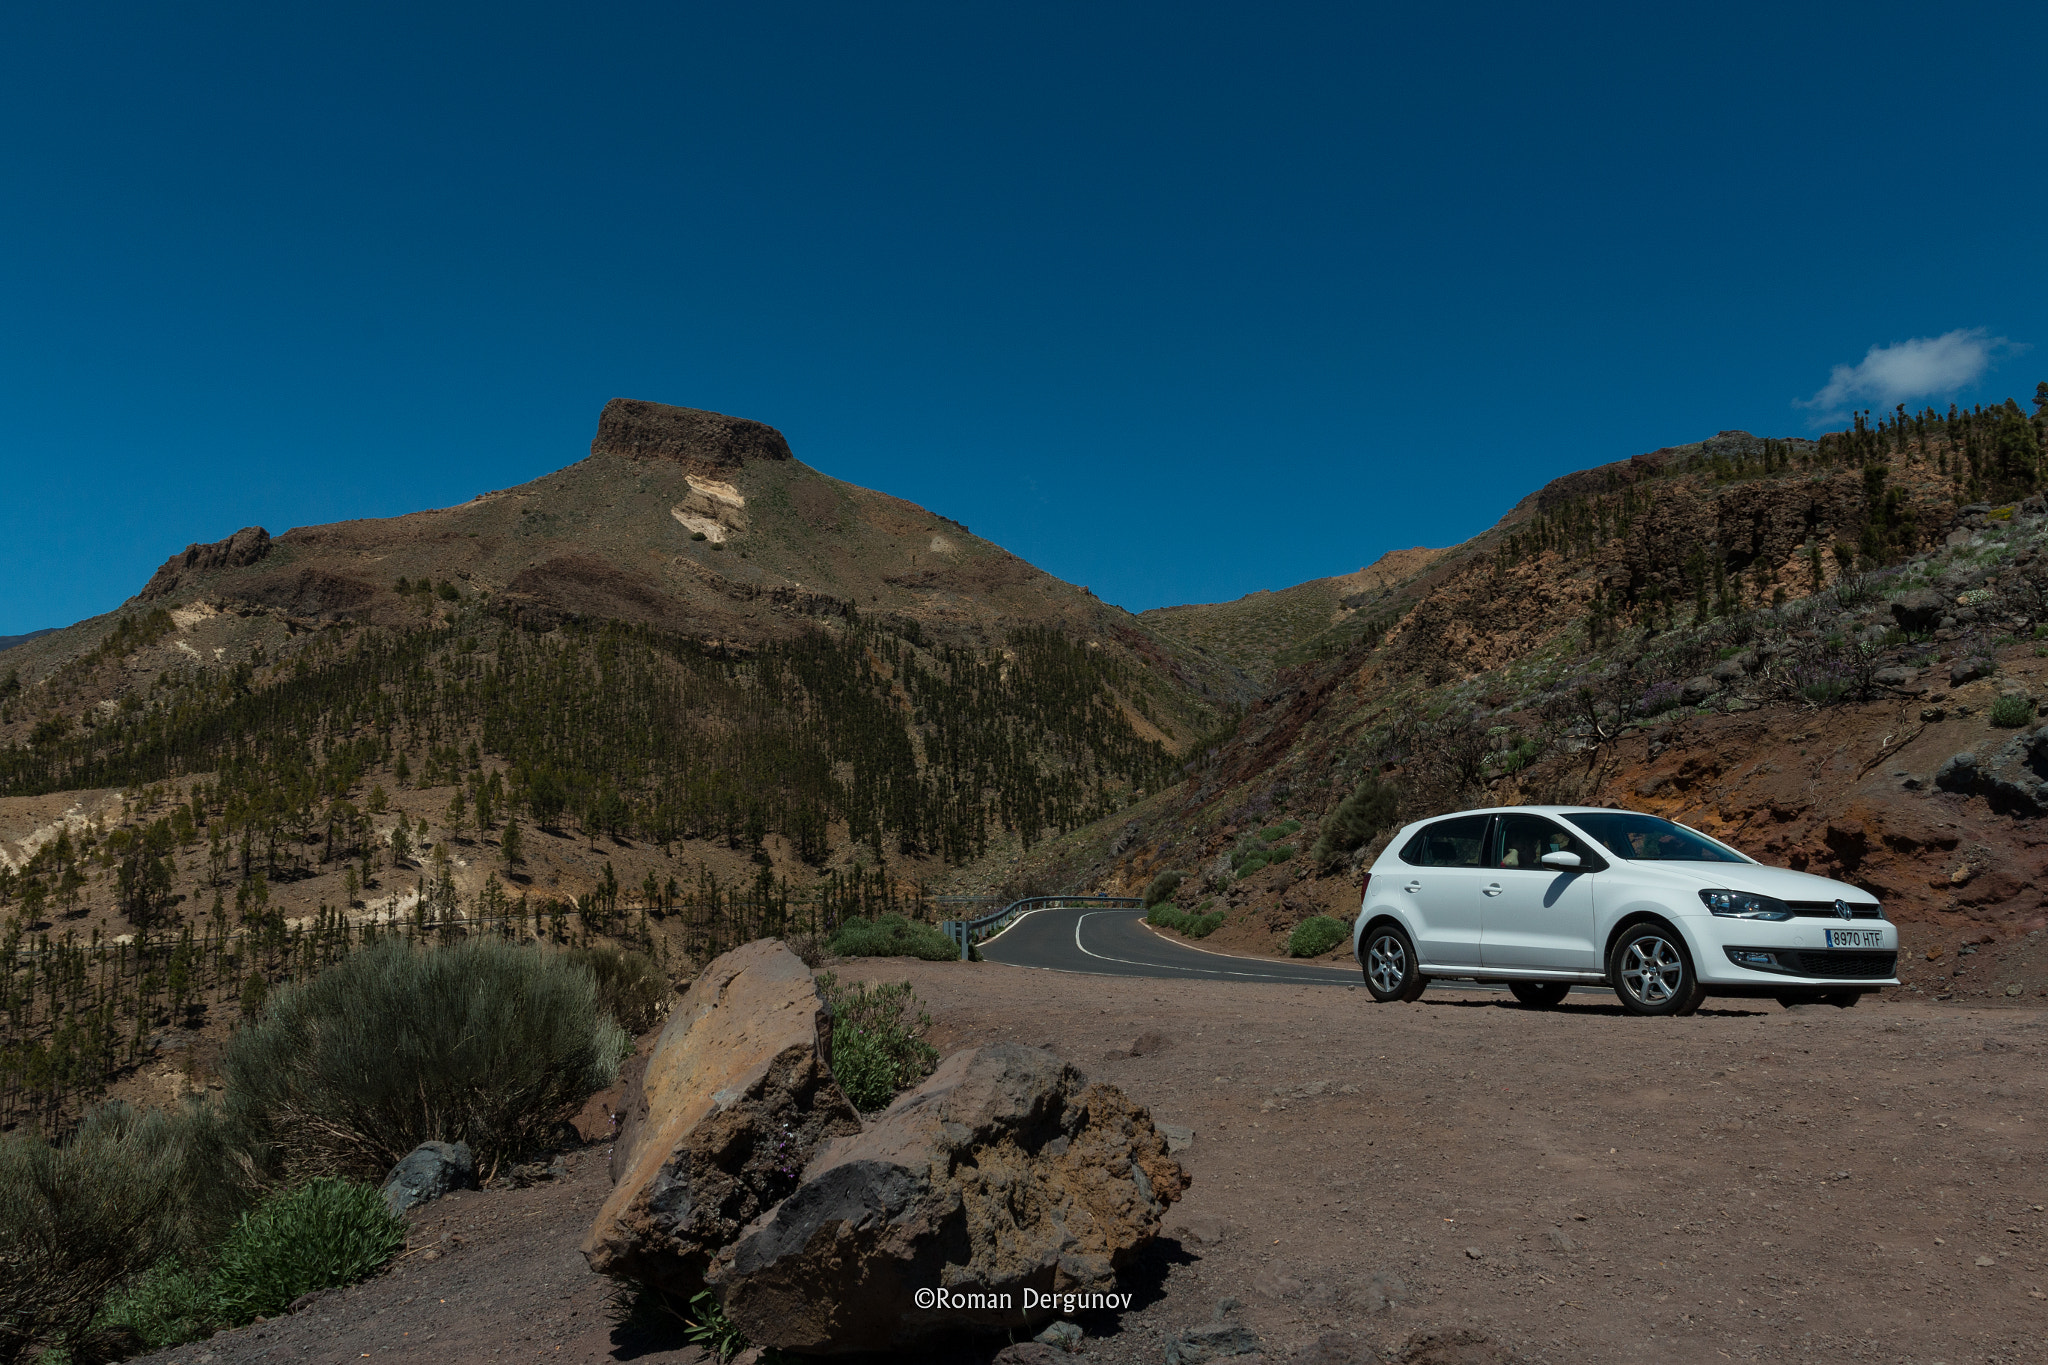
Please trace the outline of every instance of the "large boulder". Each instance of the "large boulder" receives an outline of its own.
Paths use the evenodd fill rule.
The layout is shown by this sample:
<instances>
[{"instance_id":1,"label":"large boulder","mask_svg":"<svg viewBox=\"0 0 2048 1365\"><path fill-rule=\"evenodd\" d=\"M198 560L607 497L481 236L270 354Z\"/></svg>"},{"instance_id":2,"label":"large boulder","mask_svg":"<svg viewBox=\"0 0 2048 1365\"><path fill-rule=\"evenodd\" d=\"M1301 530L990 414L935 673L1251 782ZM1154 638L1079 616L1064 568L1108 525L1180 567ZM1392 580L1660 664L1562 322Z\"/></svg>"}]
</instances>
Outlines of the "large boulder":
<instances>
[{"instance_id":1,"label":"large boulder","mask_svg":"<svg viewBox=\"0 0 2048 1365\"><path fill-rule=\"evenodd\" d=\"M906 1350L961 1330L1028 1329L1098 1303L1045 1296L1114 1294L1116 1276L1157 1233L1167 1207L1189 1183L1148 1114L1111 1085L1093 1084L1049 1052L1006 1043L956 1053L858 1135L834 1140L814 1158L798 1191L746 1229L708 1274L730 1320L757 1344L816 1356ZM916 1302L920 1289L964 1297L921 1309Z\"/></svg>"},{"instance_id":2,"label":"large boulder","mask_svg":"<svg viewBox=\"0 0 2048 1365\"><path fill-rule=\"evenodd\" d=\"M830 1073L830 1011L806 966L778 940L761 940L724 955L706 967L675 1008L637 1084L624 1095L612 1164L614 1186L582 1250L594 1270L647 1283L687 1298L701 1291L711 1258L747 1224L796 1189L805 1163L826 1139L859 1132L859 1117Z\"/></svg>"}]
</instances>

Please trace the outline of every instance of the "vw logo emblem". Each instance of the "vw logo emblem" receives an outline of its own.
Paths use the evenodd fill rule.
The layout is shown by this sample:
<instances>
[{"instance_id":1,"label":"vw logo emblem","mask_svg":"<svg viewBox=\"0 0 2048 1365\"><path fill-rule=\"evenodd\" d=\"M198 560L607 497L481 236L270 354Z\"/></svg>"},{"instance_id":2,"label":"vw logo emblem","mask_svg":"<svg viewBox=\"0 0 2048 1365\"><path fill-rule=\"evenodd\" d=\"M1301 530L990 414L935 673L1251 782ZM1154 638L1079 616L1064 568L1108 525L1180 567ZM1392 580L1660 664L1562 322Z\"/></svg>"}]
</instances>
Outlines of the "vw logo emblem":
<instances>
[{"instance_id":1,"label":"vw logo emblem","mask_svg":"<svg viewBox=\"0 0 2048 1365\"><path fill-rule=\"evenodd\" d=\"M1853 912L1849 904L1845 900L1837 899L1834 904L1834 911L1840 919L1849 920L1853 918Z\"/></svg>"}]
</instances>

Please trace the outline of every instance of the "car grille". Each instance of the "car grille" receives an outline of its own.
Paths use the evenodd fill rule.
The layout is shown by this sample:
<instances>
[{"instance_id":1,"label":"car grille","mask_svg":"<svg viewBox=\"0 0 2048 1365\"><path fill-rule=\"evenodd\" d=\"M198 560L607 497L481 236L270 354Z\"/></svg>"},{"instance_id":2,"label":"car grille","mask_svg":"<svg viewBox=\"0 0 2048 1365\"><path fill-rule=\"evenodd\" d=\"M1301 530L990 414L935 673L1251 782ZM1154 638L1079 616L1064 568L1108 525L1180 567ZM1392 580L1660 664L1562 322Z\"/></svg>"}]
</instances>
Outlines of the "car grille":
<instances>
[{"instance_id":1,"label":"car grille","mask_svg":"<svg viewBox=\"0 0 2048 1365\"><path fill-rule=\"evenodd\" d=\"M1890 978L1895 972L1897 954L1893 952L1849 951L1797 951L1777 950L1776 955L1781 966L1790 972L1810 977L1833 978Z\"/></svg>"},{"instance_id":2,"label":"car grille","mask_svg":"<svg viewBox=\"0 0 2048 1365\"><path fill-rule=\"evenodd\" d=\"M1838 914L1833 901L1787 901L1787 906L1795 916L1837 918ZM1881 907L1872 904L1850 903L1852 917L1858 919L1882 919Z\"/></svg>"}]
</instances>

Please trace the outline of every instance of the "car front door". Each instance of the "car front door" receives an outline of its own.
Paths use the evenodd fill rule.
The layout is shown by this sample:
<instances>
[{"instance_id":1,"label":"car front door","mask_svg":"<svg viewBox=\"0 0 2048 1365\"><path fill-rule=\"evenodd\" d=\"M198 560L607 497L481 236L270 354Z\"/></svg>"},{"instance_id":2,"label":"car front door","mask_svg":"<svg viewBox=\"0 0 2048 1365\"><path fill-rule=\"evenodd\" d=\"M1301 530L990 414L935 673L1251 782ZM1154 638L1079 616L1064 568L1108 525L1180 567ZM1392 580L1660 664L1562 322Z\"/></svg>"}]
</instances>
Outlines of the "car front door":
<instances>
[{"instance_id":1,"label":"car front door","mask_svg":"<svg viewBox=\"0 0 2048 1365\"><path fill-rule=\"evenodd\" d=\"M1514 970L1521 969L1595 971L1601 969L1593 932L1593 870L1604 865L1586 842L1539 815L1512 813L1497 817L1482 889L1483 912L1481 960L1487 969ZM1563 870L1542 865L1541 856L1552 851L1577 853L1583 863L1580 871Z\"/></svg>"},{"instance_id":2,"label":"car front door","mask_svg":"<svg viewBox=\"0 0 2048 1365\"><path fill-rule=\"evenodd\" d=\"M1418 864L1409 868L1403 890L1412 898L1416 949L1423 965L1478 967L1481 962L1482 907L1487 898L1480 893L1484 884L1495 877L1485 859L1491 815L1468 815L1444 820L1425 827L1418 837Z\"/></svg>"}]
</instances>

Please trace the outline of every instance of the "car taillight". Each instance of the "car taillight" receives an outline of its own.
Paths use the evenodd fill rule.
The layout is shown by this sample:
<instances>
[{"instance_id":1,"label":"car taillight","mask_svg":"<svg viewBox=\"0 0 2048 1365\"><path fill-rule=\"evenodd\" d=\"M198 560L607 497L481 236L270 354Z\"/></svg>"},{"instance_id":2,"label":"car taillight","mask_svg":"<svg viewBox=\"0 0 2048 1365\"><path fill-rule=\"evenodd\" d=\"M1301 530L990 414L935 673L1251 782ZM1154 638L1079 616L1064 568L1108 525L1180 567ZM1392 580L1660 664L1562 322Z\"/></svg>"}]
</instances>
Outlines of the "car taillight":
<instances>
[{"instance_id":1,"label":"car taillight","mask_svg":"<svg viewBox=\"0 0 2048 1365\"><path fill-rule=\"evenodd\" d=\"M1371 879L1371 872L1369 868L1363 875L1361 883L1361 903L1362 905L1368 893Z\"/></svg>"}]
</instances>

